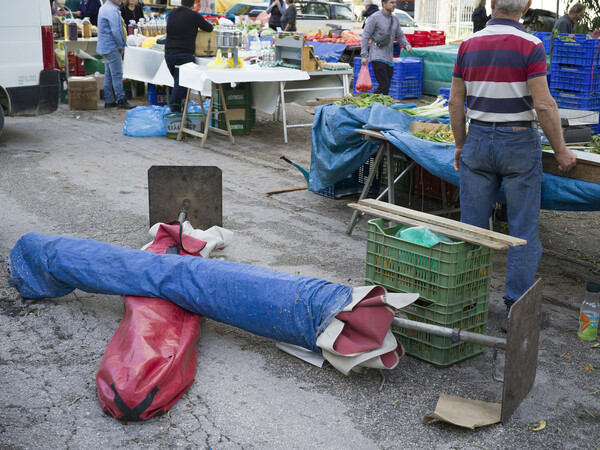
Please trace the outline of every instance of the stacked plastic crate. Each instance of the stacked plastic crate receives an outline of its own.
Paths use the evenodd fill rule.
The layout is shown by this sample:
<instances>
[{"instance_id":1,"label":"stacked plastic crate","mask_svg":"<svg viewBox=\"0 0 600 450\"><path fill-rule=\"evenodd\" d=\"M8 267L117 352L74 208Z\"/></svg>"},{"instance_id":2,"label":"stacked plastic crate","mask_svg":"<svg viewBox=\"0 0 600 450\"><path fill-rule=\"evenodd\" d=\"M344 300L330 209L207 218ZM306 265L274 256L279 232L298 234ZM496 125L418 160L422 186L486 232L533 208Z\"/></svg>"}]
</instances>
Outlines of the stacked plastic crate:
<instances>
[{"instance_id":1,"label":"stacked plastic crate","mask_svg":"<svg viewBox=\"0 0 600 450\"><path fill-rule=\"evenodd\" d=\"M218 85L223 91L231 130L233 135L244 135L249 134L256 123L256 116L255 109L251 108L252 98L251 83L240 83L234 88L224 85ZM215 119L215 127L226 131L227 125L223 111L224 110L219 92L217 90L214 102L213 115Z\"/></svg>"},{"instance_id":2,"label":"stacked plastic crate","mask_svg":"<svg viewBox=\"0 0 600 450\"><path fill-rule=\"evenodd\" d=\"M368 222L365 284L376 284L386 287L389 291L420 293L420 299L402 310L410 320L479 333L485 333L487 326L493 253L491 249L462 242L441 242L431 247L402 239L396 235L403 226L399 225L386 226L385 219L373 219ZM436 336L423 332L392 327L392 331L402 343L407 353L441 367L445 367L471 357L482 352L482 347L474 344L454 342L450 339Z\"/></svg>"},{"instance_id":3,"label":"stacked plastic crate","mask_svg":"<svg viewBox=\"0 0 600 450\"><path fill-rule=\"evenodd\" d=\"M423 65L422 58L406 57L404 58L394 58L394 70L388 95L392 97L396 100L401 100L405 98L420 98L422 89ZM357 57L354 61L354 81L353 92L355 96L359 94L356 90L356 83L361 67L361 58ZM373 88L366 92L371 93L377 88L378 84L373 71L371 63L368 64L369 71L373 86Z\"/></svg>"},{"instance_id":4,"label":"stacked plastic crate","mask_svg":"<svg viewBox=\"0 0 600 450\"><path fill-rule=\"evenodd\" d=\"M445 32L433 30L434 31L421 31L417 30L412 34L407 34L405 35L409 43L414 47L424 47L441 45L445 45Z\"/></svg>"},{"instance_id":5,"label":"stacked plastic crate","mask_svg":"<svg viewBox=\"0 0 600 450\"><path fill-rule=\"evenodd\" d=\"M559 38L554 38L553 46L550 91L559 108L594 111L600 111L600 40L587 39L585 35L575 35L575 41L564 41ZM594 126L593 132L598 133L598 126Z\"/></svg>"}]
</instances>

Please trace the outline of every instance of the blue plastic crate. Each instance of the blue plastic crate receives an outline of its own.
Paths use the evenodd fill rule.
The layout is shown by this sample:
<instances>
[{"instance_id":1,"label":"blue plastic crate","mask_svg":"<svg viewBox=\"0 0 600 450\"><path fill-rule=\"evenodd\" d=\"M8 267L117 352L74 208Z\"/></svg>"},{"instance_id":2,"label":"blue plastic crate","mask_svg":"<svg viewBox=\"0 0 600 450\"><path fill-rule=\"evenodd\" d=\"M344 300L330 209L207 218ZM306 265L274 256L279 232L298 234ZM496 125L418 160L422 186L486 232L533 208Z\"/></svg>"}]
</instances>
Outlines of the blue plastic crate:
<instances>
[{"instance_id":1,"label":"blue plastic crate","mask_svg":"<svg viewBox=\"0 0 600 450\"><path fill-rule=\"evenodd\" d=\"M567 41L563 41L559 38L554 37L552 57L553 63L565 65L570 65L588 67L600 65L600 55L599 48L600 40L590 39L586 39L586 35L575 35L576 42Z\"/></svg>"},{"instance_id":2,"label":"blue plastic crate","mask_svg":"<svg viewBox=\"0 0 600 450\"><path fill-rule=\"evenodd\" d=\"M545 50L545 51L548 56L551 52L551 39L550 37L551 33L549 32L536 32L535 31L534 36L541 40Z\"/></svg>"},{"instance_id":3,"label":"blue plastic crate","mask_svg":"<svg viewBox=\"0 0 600 450\"><path fill-rule=\"evenodd\" d=\"M596 93L592 93L585 95L576 92L576 93L565 91L561 91L554 89L550 89L551 95L555 100L559 108L582 110L600 110L600 94Z\"/></svg>"},{"instance_id":4,"label":"blue plastic crate","mask_svg":"<svg viewBox=\"0 0 600 450\"><path fill-rule=\"evenodd\" d=\"M550 83L550 87L554 89L583 92L596 92L600 90L600 67L561 66L557 64L552 64L552 75Z\"/></svg>"},{"instance_id":5,"label":"blue plastic crate","mask_svg":"<svg viewBox=\"0 0 600 450\"><path fill-rule=\"evenodd\" d=\"M450 88L441 88L439 89L439 93L438 95L442 96L444 99L449 100L450 94Z\"/></svg>"},{"instance_id":6,"label":"blue plastic crate","mask_svg":"<svg viewBox=\"0 0 600 450\"><path fill-rule=\"evenodd\" d=\"M403 58L394 58L394 71L392 79L394 81L401 81L407 79L422 79L423 75L423 61L421 58L409 57Z\"/></svg>"},{"instance_id":7,"label":"blue plastic crate","mask_svg":"<svg viewBox=\"0 0 600 450\"><path fill-rule=\"evenodd\" d=\"M422 79L407 79L400 82L393 81L390 86L389 96L390 94L394 99L399 100L406 98L420 98L422 89Z\"/></svg>"},{"instance_id":8,"label":"blue plastic crate","mask_svg":"<svg viewBox=\"0 0 600 450\"><path fill-rule=\"evenodd\" d=\"M316 194L326 197L337 199L349 195L353 195L361 193L374 164L374 157L371 157L356 171L334 185L328 187L316 192ZM382 174L382 166L380 165L377 173L368 194L375 195L379 193Z\"/></svg>"}]
</instances>

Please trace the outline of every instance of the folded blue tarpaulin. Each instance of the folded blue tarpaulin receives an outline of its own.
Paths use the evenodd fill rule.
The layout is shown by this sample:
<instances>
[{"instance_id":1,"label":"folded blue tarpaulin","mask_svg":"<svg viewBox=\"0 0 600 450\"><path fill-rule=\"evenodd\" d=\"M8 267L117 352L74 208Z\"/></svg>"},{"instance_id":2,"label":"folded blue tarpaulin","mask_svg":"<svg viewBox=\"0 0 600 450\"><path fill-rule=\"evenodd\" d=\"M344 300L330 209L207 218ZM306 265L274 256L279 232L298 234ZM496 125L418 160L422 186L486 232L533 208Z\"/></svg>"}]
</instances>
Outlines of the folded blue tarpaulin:
<instances>
[{"instance_id":1,"label":"folded blue tarpaulin","mask_svg":"<svg viewBox=\"0 0 600 450\"><path fill-rule=\"evenodd\" d=\"M22 297L34 299L60 297L77 289L92 293L164 298L191 312L270 338L319 352L316 340L326 326L352 300L352 288L318 279L289 274L244 264L204 258L165 254L122 248L94 240L29 233L22 237L11 251L7 260L8 278L10 285L18 289Z\"/></svg>"},{"instance_id":2,"label":"folded blue tarpaulin","mask_svg":"<svg viewBox=\"0 0 600 450\"><path fill-rule=\"evenodd\" d=\"M310 44L313 48L313 52L316 57L327 62L339 62L340 59L346 48L346 44L332 43L312 41L311 40Z\"/></svg>"},{"instance_id":3,"label":"folded blue tarpaulin","mask_svg":"<svg viewBox=\"0 0 600 450\"><path fill-rule=\"evenodd\" d=\"M365 141L354 130L364 127L369 130L380 131L389 142L431 173L454 185L459 185L460 174L454 170L454 145L423 140L415 137L409 131L411 122L427 120L426 118L405 114L401 111L377 103L367 108L357 108L353 106L326 105L317 108L313 129L313 143L311 149L310 190L317 191L332 185L354 172L372 155L376 152L379 145L378 141ZM600 185L545 173L542 180L542 208L553 210L595 211L600 209ZM504 196L501 190L497 201L504 202Z\"/></svg>"}]
</instances>

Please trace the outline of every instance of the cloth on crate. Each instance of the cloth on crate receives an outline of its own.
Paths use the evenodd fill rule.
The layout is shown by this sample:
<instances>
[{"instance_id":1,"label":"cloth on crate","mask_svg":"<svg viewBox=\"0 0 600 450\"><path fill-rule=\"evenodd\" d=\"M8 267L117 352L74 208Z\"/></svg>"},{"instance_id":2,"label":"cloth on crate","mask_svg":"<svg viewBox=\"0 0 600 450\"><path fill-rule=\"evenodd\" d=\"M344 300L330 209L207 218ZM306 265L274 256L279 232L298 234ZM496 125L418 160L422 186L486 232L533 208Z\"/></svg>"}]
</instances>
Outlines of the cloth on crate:
<instances>
[{"instance_id":1,"label":"cloth on crate","mask_svg":"<svg viewBox=\"0 0 600 450\"><path fill-rule=\"evenodd\" d=\"M459 173L454 170L454 145L423 140L412 135L409 130L411 122L431 120L428 118L408 115L400 110L377 103L366 108L357 108L353 106L325 105L317 107L313 124L310 173L310 190L315 192L333 185L355 171L370 157L376 153L380 143L376 141L365 141L355 130L364 127L369 130L380 131L390 143L431 173L454 185L459 186ZM600 211L600 185L545 173L542 179L542 191L541 208L551 210L592 211ZM505 202L503 189L497 199L501 204ZM448 119L437 119L442 123L448 123ZM412 107L417 105L405 104L400 107Z\"/></svg>"}]
</instances>

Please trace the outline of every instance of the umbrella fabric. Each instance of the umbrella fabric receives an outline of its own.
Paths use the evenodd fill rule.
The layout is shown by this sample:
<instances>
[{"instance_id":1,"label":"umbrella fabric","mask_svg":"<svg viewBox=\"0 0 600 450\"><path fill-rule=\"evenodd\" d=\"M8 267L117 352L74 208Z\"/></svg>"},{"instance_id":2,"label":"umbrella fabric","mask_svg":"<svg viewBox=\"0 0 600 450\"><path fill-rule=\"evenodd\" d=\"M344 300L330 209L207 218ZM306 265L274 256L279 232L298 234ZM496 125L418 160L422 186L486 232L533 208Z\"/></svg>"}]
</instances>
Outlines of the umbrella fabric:
<instances>
[{"instance_id":1,"label":"umbrella fabric","mask_svg":"<svg viewBox=\"0 0 600 450\"><path fill-rule=\"evenodd\" d=\"M313 278L279 272L245 264L175 255L159 255L142 251L126 249L87 239L29 233L20 239L10 253L7 262L9 282L26 298L62 297L77 288L87 292L164 298L194 313L273 339L323 354L338 370L347 373L358 366L367 367L394 368L403 351L389 330L394 310L406 306L418 298L418 294L387 294L384 288L376 286L354 288Z\"/></svg>"},{"instance_id":2,"label":"umbrella fabric","mask_svg":"<svg viewBox=\"0 0 600 450\"><path fill-rule=\"evenodd\" d=\"M201 316L190 312L165 299L144 297L126 296L124 300L125 312L123 319L107 347L96 376L98 399L102 410L120 420L145 420L157 414L167 412L189 388L194 382L197 364L197 349L200 337L200 326ZM156 238L145 250L156 253L183 253L182 247L193 256L199 256L207 243L180 233L182 227L178 224L161 224L156 232Z\"/></svg>"}]
</instances>

